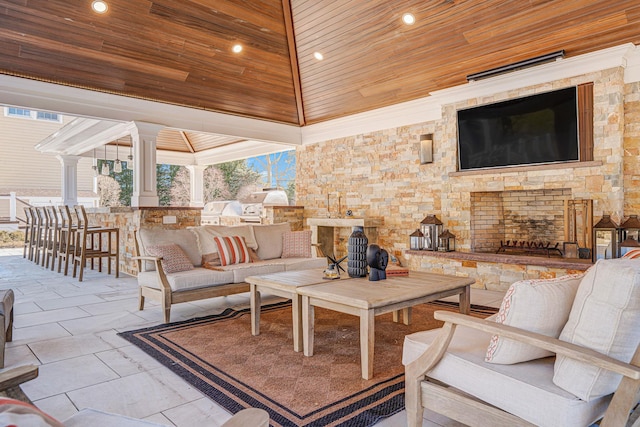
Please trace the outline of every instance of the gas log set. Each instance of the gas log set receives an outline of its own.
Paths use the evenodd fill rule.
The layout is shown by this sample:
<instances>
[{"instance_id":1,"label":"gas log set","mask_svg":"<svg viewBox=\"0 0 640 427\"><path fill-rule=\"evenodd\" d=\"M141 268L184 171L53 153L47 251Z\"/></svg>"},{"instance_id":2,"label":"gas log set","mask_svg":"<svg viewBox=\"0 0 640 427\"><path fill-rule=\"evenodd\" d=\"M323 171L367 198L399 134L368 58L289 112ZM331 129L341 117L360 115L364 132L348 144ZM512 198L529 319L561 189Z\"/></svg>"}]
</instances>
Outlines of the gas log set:
<instances>
[{"instance_id":1,"label":"gas log set","mask_svg":"<svg viewBox=\"0 0 640 427\"><path fill-rule=\"evenodd\" d=\"M515 241L507 240L506 243L500 240L500 247L496 253L511 251L515 251L528 254L546 254L549 258L552 253L563 256L563 252L559 249L559 243L556 243L554 247L550 242L545 243L541 242Z\"/></svg>"}]
</instances>

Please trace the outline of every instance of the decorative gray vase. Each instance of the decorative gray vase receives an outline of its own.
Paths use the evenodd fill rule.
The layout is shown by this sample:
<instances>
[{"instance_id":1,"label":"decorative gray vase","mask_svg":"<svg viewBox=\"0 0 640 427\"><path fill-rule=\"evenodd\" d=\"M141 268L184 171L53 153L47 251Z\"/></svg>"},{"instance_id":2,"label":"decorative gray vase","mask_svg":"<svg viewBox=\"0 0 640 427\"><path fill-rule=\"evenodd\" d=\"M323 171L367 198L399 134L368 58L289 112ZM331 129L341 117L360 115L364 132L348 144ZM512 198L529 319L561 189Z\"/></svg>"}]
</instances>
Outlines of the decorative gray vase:
<instances>
[{"instance_id":1,"label":"decorative gray vase","mask_svg":"<svg viewBox=\"0 0 640 427\"><path fill-rule=\"evenodd\" d=\"M367 267L366 252L368 244L368 239L364 233L363 227L354 227L354 230L348 240L348 265L347 269L349 277L366 277L367 273Z\"/></svg>"}]
</instances>

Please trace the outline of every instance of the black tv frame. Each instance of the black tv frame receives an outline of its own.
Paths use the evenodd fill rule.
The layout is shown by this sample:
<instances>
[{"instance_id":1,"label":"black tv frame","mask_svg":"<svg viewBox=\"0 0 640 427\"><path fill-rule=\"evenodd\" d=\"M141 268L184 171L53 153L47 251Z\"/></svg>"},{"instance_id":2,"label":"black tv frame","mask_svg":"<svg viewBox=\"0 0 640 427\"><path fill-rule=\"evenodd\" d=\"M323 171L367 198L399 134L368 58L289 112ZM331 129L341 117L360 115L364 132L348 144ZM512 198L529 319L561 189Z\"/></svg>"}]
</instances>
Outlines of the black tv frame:
<instances>
[{"instance_id":1,"label":"black tv frame","mask_svg":"<svg viewBox=\"0 0 640 427\"><path fill-rule=\"evenodd\" d=\"M457 110L457 150L458 170L463 171L515 167L580 161L580 147L578 89L575 85L565 88L463 109ZM525 128L535 119L547 127L539 132L524 134L517 126ZM485 128L480 131L489 137L471 139L474 131L469 129L475 125ZM474 155L473 144L484 144L484 150L475 149L476 161L469 158ZM522 117L528 117L529 122L522 126ZM569 142L563 144L558 138L563 138ZM496 141L488 138L499 136ZM542 115L550 115L547 120ZM551 128L553 135L548 135ZM541 140L545 136L546 141Z\"/></svg>"}]
</instances>

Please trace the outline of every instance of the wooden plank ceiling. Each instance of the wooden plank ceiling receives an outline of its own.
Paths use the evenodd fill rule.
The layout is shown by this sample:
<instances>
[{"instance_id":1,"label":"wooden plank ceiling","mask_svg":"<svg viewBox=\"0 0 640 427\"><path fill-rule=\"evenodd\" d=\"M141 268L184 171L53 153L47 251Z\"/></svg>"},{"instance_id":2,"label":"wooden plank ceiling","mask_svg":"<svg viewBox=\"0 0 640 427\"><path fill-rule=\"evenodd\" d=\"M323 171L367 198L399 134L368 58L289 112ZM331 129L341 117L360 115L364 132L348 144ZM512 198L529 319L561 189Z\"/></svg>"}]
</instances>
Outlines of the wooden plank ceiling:
<instances>
[{"instance_id":1,"label":"wooden plank ceiling","mask_svg":"<svg viewBox=\"0 0 640 427\"><path fill-rule=\"evenodd\" d=\"M156 142L157 149L165 151L185 153L195 153L241 142L245 140L239 138L200 132L182 131L171 129L164 129L159 132ZM130 135L108 143L112 146L117 145L124 148L123 154L127 151L132 144Z\"/></svg>"},{"instance_id":2,"label":"wooden plank ceiling","mask_svg":"<svg viewBox=\"0 0 640 427\"><path fill-rule=\"evenodd\" d=\"M110 10L101 16L90 9L91 0L0 0L0 72L24 77L226 113L297 125L311 124L427 96L430 92L465 83L466 75L563 49L568 57L628 42L640 44L640 0L467 0L228 0L107 0ZM415 25L403 25L401 18L406 11L416 16ZM230 50L237 42L245 48L237 55ZM319 51L325 58L320 61L313 57ZM191 147L197 151L199 142L193 139Z\"/></svg>"}]
</instances>

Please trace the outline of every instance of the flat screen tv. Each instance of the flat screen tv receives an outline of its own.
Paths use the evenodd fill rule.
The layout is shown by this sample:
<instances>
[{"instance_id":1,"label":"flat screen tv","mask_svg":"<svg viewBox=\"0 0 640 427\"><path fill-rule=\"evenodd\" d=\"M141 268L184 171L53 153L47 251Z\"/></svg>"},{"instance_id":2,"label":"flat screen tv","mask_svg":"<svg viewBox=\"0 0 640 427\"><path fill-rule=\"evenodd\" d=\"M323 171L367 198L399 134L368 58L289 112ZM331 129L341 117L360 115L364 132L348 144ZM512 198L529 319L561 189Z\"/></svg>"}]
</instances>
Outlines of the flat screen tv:
<instances>
[{"instance_id":1,"label":"flat screen tv","mask_svg":"<svg viewBox=\"0 0 640 427\"><path fill-rule=\"evenodd\" d=\"M459 169L464 170L575 161L579 160L577 91L576 86L564 89L457 111Z\"/></svg>"}]
</instances>

